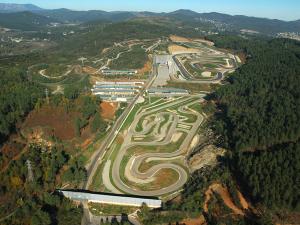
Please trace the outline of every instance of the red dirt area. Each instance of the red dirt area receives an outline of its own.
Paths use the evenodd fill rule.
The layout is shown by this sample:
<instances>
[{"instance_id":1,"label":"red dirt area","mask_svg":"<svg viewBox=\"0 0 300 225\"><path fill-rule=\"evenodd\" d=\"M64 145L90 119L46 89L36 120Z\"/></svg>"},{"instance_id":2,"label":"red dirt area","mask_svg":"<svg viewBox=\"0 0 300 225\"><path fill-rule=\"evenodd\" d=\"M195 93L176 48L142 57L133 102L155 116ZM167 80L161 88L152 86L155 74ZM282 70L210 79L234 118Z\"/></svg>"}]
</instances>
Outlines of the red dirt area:
<instances>
[{"instance_id":1,"label":"red dirt area","mask_svg":"<svg viewBox=\"0 0 300 225\"><path fill-rule=\"evenodd\" d=\"M207 224L205 219L204 216L200 216L199 218L195 218L185 219L182 221L178 223L181 225L205 225Z\"/></svg>"},{"instance_id":2,"label":"red dirt area","mask_svg":"<svg viewBox=\"0 0 300 225\"><path fill-rule=\"evenodd\" d=\"M142 69L138 70L138 74L144 74L150 71L151 71L152 65L150 60L148 60L144 65L144 67Z\"/></svg>"},{"instance_id":3,"label":"red dirt area","mask_svg":"<svg viewBox=\"0 0 300 225\"><path fill-rule=\"evenodd\" d=\"M100 104L101 112L101 116L103 119L107 119L110 120L114 119L115 113L117 111L118 105L117 103L107 102L103 102Z\"/></svg>"},{"instance_id":4,"label":"red dirt area","mask_svg":"<svg viewBox=\"0 0 300 225\"><path fill-rule=\"evenodd\" d=\"M22 127L24 129L38 127L44 127L48 135L53 135L57 137L62 140L70 140L75 137L74 120L77 117L79 117L79 113L71 112L67 113L64 107L59 107L43 106L41 109L32 111L28 116L25 121Z\"/></svg>"},{"instance_id":5,"label":"red dirt area","mask_svg":"<svg viewBox=\"0 0 300 225\"><path fill-rule=\"evenodd\" d=\"M220 196L224 202L224 204L228 207L236 214L244 216L244 212L234 204L227 189L220 184L218 183L214 183L216 184L212 184L205 193L205 200L203 208L205 212L208 212L208 206L211 196L216 193L216 194L220 195Z\"/></svg>"}]
</instances>

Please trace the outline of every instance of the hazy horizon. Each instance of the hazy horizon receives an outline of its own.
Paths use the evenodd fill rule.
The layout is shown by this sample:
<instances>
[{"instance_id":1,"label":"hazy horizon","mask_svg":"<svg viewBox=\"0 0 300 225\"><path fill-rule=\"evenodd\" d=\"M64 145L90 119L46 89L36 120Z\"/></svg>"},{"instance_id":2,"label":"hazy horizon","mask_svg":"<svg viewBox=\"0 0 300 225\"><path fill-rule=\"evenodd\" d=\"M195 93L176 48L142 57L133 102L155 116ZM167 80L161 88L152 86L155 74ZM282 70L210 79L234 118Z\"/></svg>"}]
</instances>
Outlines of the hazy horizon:
<instances>
[{"instance_id":1,"label":"hazy horizon","mask_svg":"<svg viewBox=\"0 0 300 225\"><path fill-rule=\"evenodd\" d=\"M112 1L104 0L105 1L89 0L84 1L74 0L59 1L57 0L48 1L32 0L17 0L13 1L5 0L0 2L2 3L31 4L47 9L53 9L66 8L72 10L93 10L116 11L143 11L158 12L170 12L182 9L190 10L201 13L218 12L233 15L241 15L273 19L278 19L288 21L296 20L300 19L298 12L300 8L300 1L291 0L283 1L275 1L267 0L263 2L262 1L254 0L250 2L242 2L235 0L229 0L225 2L217 0L206 1L196 0L188 0L184 1L173 0L175 1L168 0L160 1L156 0L148 1L133 0L129 1L116 0Z\"/></svg>"}]
</instances>

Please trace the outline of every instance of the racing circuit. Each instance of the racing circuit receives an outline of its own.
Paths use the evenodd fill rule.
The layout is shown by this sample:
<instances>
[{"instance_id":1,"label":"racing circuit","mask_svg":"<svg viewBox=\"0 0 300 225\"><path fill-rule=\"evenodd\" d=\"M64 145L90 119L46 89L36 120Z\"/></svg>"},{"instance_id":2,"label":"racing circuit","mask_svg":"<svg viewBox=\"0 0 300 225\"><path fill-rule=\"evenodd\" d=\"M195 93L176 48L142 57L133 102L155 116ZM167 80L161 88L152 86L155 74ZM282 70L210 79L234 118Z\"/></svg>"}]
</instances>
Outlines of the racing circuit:
<instances>
[{"instance_id":1,"label":"racing circuit","mask_svg":"<svg viewBox=\"0 0 300 225\"><path fill-rule=\"evenodd\" d=\"M205 118L199 108L200 103L204 101L202 94L177 96L153 97L143 91L138 95L145 97L144 102L133 101L131 109L126 115L116 132L112 133L113 138L105 148L104 156L98 164L99 166L93 180L101 180L101 184L95 188L117 194L124 194L144 196L156 196L163 197L179 191L187 181L189 177L189 168L186 160L186 156L196 143L197 131ZM221 82L225 74L235 70L239 62L238 57L230 53L221 51L213 46L209 46L195 40L191 40L186 43L177 43L174 49L169 49L170 55L155 55L153 62L153 76L145 89L146 91L150 87L160 87L167 84L168 80L190 83L217 83ZM91 182L87 182L87 188Z\"/></svg>"},{"instance_id":2,"label":"racing circuit","mask_svg":"<svg viewBox=\"0 0 300 225\"><path fill-rule=\"evenodd\" d=\"M83 189L115 194L123 194L131 196L158 197L163 200L173 197L182 190L189 177L192 169L186 156L197 146L199 137L199 130L206 116L203 112L201 103L205 102L204 98L207 93L200 90L194 94L188 92L165 91L169 81L192 84L218 84L224 79L226 74L234 71L241 63L239 57L231 53L218 49L202 40L195 40L189 39L185 41L173 41L174 49L170 48L161 54L154 54L152 70L144 88L140 90L113 125L107 136L93 155L87 167L88 177ZM84 213L83 224L88 224L90 212L89 206L84 202Z\"/></svg>"},{"instance_id":3,"label":"racing circuit","mask_svg":"<svg viewBox=\"0 0 300 225\"><path fill-rule=\"evenodd\" d=\"M185 184L189 176L187 167L185 163L185 155L188 150L199 127L203 121L203 116L199 113L191 108L194 104L201 104L202 96L197 96L181 97L170 100L159 99L151 103L143 104L137 112L131 125L123 131L124 136L124 140L120 147L113 150L118 152L111 154L105 165L102 176L105 187L112 192L117 193L124 193L133 195L150 196L160 196L177 191ZM165 177L167 173L172 178L166 182L160 182L161 177Z\"/></svg>"}]
</instances>

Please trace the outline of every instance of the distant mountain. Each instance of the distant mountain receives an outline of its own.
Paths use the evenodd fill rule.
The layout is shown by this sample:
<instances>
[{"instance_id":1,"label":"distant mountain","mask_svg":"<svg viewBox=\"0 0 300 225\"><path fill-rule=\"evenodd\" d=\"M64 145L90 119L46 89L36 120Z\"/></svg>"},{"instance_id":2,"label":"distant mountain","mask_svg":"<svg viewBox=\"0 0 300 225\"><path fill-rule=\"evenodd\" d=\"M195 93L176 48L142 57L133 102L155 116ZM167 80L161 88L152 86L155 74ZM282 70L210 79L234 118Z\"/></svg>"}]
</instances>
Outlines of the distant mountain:
<instances>
[{"instance_id":1,"label":"distant mountain","mask_svg":"<svg viewBox=\"0 0 300 225\"><path fill-rule=\"evenodd\" d=\"M274 34L280 32L300 32L300 21L295 21L287 22L285 21L262 18L251 17L239 15L235 16L219 13L214 12L210 13L199 13L189 10L179 10L169 13L138 12L108 12L99 10L83 11L74 11L66 9L58 9L56 10L48 10L38 11L39 14L62 21L77 22L88 22L96 20L105 20L114 22L127 20L138 17L168 17L177 20L190 23L197 26L197 23L204 23L202 22L211 23L217 25L224 24L227 28L229 27L233 30L238 31L242 29L254 30L266 34Z\"/></svg>"},{"instance_id":2,"label":"distant mountain","mask_svg":"<svg viewBox=\"0 0 300 225\"><path fill-rule=\"evenodd\" d=\"M201 20L206 20L212 22L221 23L225 24L229 26L234 30L238 30L245 29L254 30L266 34L274 34L280 32L300 32L300 20L288 22L274 19L261 18L251 17L240 15L233 16L225 14L213 12L211 13L198 13L193 11L187 10L180 10L173 12L169 13L168 15L177 19L180 19L185 21L194 22Z\"/></svg>"},{"instance_id":3,"label":"distant mountain","mask_svg":"<svg viewBox=\"0 0 300 225\"><path fill-rule=\"evenodd\" d=\"M63 22L77 22L82 23L94 21L107 21L116 22L128 20L135 18L146 17L163 17L168 18L174 21L180 21L193 27L198 27L206 23L210 27L214 26L218 29L223 29L231 31L250 30L258 31L263 34L270 34L272 35L281 32L300 32L300 20L288 22L279 20L251 17L240 15L233 16L216 12L208 13L198 13L191 10L187 10L181 9L173 12L167 13L140 12L118 11L108 12L100 10L80 11L74 11L67 9L62 9L46 10L30 4L10 4L0 3L0 13L3 12L7 13L25 11L29 11L35 13L37 17L41 16L35 20L33 15L28 16L32 19L27 23L32 24L32 21L36 21L41 20L41 24L46 22L51 20ZM3 19L13 27L13 22L8 22L4 15L0 20L0 24L3 23ZM17 17L20 17L20 14L14 14L9 16L9 18ZM23 24L27 22L20 20ZM18 18L17 18L12 21L18 21ZM15 26L20 27L17 23Z\"/></svg>"},{"instance_id":4,"label":"distant mountain","mask_svg":"<svg viewBox=\"0 0 300 225\"><path fill-rule=\"evenodd\" d=\"M35 5L31 4L18 4L4 3L0 3L0 12L3 13L19 12L26 11L38 11L43 10L43 9Z\"/></svg>"},{"instance_id":5,"label":"distant mountain","mask_svg":"<svg viewBox=\"0 0 300 225\"><path fill-rule=\"evenodd\" d=\"M44 27L52 22L57 22L53 19L47 17L32 13L33 12L17 12L15 13L0 13L0 27L3 27L13 29L17 29L25 31L32 31L40 29Z\"/></svg>"},{"instance_id":6,"label":"distant mountain","mask_svg":"<svg viewBox=\"0 0 300 225\"><path fill-rule=\"evenodd\" d=\"M224 14L213 13L209 14L202 14L202 17L226 23L232 25L234 28L239 29L247 29L259 31L259 32L264 33L272 34L280 32L291 32L293 31L300 32L300 24L295 21L288 22L274 19L259 18L243 16L242 15L232 16L226 15Z\"/></svg>"},{"instance_id":7,"label":"distant mountain","mask_svg":"<svg viewBox=\"0 0 300 225\"><path fill-rule=\"evenodd\" d=\"M88 22L92 21L103 20L115 22L122 21L138 17L153 16L157 16L157 13L145 12L136 12L120 11L116 11L108 12L100 10L78 11L74 11L67 9L56 9L54 10L45 10L37 12L41 15L45 16L59 20L63 22Z\"/></svg>"}]
</instances>

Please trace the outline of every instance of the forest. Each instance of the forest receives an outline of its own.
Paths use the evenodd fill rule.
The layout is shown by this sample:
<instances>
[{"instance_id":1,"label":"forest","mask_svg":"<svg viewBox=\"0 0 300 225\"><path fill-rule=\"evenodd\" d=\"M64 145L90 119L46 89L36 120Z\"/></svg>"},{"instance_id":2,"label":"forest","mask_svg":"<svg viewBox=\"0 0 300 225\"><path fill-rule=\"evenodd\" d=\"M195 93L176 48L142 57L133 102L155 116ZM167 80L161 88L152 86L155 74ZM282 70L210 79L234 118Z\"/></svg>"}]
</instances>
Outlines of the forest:
<instances>
[{"instance_id":1,"label":"forest","mask_svg":"<svg viewBox=\"0 0 300 225\"><path fill-rule=\"evenodd\" d=\"M299 176L300 168L300 145L299 141L296 143L292 143L275 146L268 151L261 151L253 153L245 153L242 155L237 155L234 160L236 163L236 168L240 168L240 172L243 183L246 185L246 189L252 196L256 203L261 202L270 209L283 208L290 210L300 210L299 193L300 193L299 184L300 180Z\"/></svg>"},{"instance_id":2,"label":"forest","mask_svg":"<svg viewBox=\"0 0 300 225\"><path fill-rule=\"evenodd\" d=\"M55 192L59 176L67 162L71 160L70 156L60 148L46 148L36 145L31 145L25 154L21 155L18 160L13 160L8 166L7 170L8 174L4 177L1 170L1 178L0 191L1 201L6 203L0 205L0 223L4 225L23 224L43 225L58 224L63 225L72 224L80 224L82 209L74 206L70 201L65 199ZM69 177L70 181L75 181L79 182L86 177L86 173L75 172L72 166L68 168L80 176L73 176ZM80 162L72 162L79 165L79 170L85 171L83 166ZM27 165L29 161L31 166Z\"/></svg>"},{"instance_id":3,"label":"forest","mask_svg":"<svg viewBox=\"0 0 300 225\"><path fill-rule=\"evenodd\" d=\"M217 90L212 97L217 104L218 109L212 122L212 126L216 134L221 136L219 142L224 147L231 150L227 157L229 167L246 194L258 205L262 205L273 212L292 211L299 211L299 198L300 194L299 183L300 165L299 154L300 129L299 125L300 115L300 43L294 41L281 39L269 40L252 40L252 41L229 37L221 39L214 39L217 45L224 48L231 47L238 51L244 51L248 55L247 63L226 79L228 83Z\"/></svg>"},{"instance_id":4,"label":"forest","mask_svg":"<svg viewBox=\"0 0 300 225\"><path fill-rule=\"evenodd\" d=\"M44 93L43 89L39 86L33 83L29 82L26 76L26 71L16 68L12 68L8 69L0 69L0 133L0 144L15 128L15 124L23 119L30 110L32 110L36 103L39 98L43 97Z\"/></svg>"},{"instance_id":5,"label":"forest","mask_svg":"<svg viewBox=\"0 0 300 225\"><path fill-rule=\"evenodd\" d=\"M300 116L300 91L299 87L300 83L300 60L299 56L300 52L300 45L287 40L283 41L275 40L266 43L265 45L260 44L255 47L250 49L251 57L244 66L227 79L230 84L218 89L215 95L221 110L220 120L215 124L215 128L223 134L225 139L224 144L228 147L238 150L245 150L266 149L273 145L291 141L296 142L300 136L300 128L298 123Z\"/></svg>"}]
</instances>

